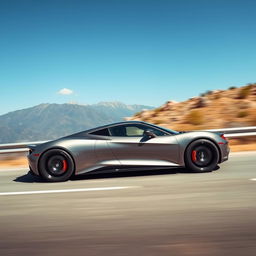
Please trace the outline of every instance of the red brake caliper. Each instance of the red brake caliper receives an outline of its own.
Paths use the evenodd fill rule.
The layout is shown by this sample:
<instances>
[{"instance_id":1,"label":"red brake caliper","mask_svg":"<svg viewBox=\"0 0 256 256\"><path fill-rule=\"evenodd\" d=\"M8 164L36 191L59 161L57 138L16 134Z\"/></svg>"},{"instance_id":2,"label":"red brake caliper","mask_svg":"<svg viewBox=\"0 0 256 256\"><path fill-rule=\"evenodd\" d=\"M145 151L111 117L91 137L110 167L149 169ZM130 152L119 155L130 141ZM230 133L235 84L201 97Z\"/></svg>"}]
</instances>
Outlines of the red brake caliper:
<instances>
[{"instance_id":1,"label":"red brake caliper","mask_svg":"<svg viewBox=\"0 0 256 256\"><path fill-rule=\"evenodd\" d=\"M65 171L67 170L67 162L68 161L64 160L61 162L63 163L63 167L62 170Z\"/></svg>"},{"instance_id":2,"label":"red brake caliper","mask_svg":"<svg viewBox=\"0 0 256 256\"><path fill-rule=\"evenodd\" d=\"M198 151L194 150L192 152L192 161L195 162L196 162L197 158L196 154L197 156L197 152Z\"/></svg>"}]
</instances>

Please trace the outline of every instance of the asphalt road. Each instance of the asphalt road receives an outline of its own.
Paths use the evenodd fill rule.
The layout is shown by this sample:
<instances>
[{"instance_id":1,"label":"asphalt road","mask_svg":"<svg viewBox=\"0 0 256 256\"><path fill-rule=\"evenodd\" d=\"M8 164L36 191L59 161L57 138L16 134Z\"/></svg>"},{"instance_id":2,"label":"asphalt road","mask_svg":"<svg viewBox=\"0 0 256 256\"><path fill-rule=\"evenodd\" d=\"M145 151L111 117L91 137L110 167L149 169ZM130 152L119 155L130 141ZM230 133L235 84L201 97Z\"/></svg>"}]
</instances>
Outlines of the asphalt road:
<instances>
[{"instance_id":1,"label":"asphalt road","mask_svg":"<svg viewBox=\"0 0 256 256\"><path fill-rule=\"evenodd\" d=\"M30 175L26 175L26 170L0 170L0 255L62 255L82 255L89 256L94 255L115 256L130 255L134 256L141 255L194 255L198 256L217 255L238 256L256 255L256 152L248 154L233 154L228 162L222 164L219 169L211 173L199 174L191 174L183 170L173 170L151 171L103 175L83 176L64 183L46 183Z\"/></svg>"}]
</instances>

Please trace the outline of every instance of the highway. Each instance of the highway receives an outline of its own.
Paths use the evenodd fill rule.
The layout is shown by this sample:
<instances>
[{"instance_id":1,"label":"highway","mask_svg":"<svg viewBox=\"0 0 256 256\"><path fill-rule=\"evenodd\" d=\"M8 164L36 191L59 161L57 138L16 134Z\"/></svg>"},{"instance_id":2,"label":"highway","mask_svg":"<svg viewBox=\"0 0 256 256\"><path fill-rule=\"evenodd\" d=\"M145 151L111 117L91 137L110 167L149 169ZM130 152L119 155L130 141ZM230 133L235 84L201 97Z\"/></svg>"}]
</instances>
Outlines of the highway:
<instances>
[{"instance_id":1,"label":"highway","mask_svg":"<svg viewBox=\"0 0 256 256\"><path fill-rule=\"evenodd\" d=\"M249 153L234 153L227 162L221 164L219 169L211 173L193 174L181 169L91 175L87 175L74 178L70 181L62 183L47 183L27 173L26 169L8 170L0 170L0 255L62 255L82 255L89 256L102 255L106 256L141 255L151 256L160 255L208 256L225 255L239 256L256 255L256 152Z\"/></svg>"}]
</instances>

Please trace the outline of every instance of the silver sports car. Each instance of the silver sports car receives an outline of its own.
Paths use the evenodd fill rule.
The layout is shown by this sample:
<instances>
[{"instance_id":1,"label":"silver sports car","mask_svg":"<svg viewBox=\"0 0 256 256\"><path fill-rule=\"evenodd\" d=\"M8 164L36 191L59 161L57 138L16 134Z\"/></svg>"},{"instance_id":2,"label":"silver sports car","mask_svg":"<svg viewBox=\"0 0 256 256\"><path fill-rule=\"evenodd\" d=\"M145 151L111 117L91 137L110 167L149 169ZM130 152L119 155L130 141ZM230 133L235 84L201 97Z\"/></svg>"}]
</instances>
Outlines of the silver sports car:
<instances>
[{"instance_id":1,"label":"silver sports car","mask_svg":"<svg viewBox=\"0 0 256 256\"><path fill-rule=\"evenodd\" d=\"M164 167L184 167L194 172L208 172L214 170L218 164L228 159L229 151L228 142L222 133L217 133L201 131L187 132L178 132L143 122L137 121L128 121L103 126L78 133L35 146L29 146L29 153L28 157L30 169L34 174L42 176L46 180L55 182L68 180L71 176L93 171L103 171L107 168L117 169L136 167L136 168L145 167L163 168Z\"/></svg>"}]
</instances>

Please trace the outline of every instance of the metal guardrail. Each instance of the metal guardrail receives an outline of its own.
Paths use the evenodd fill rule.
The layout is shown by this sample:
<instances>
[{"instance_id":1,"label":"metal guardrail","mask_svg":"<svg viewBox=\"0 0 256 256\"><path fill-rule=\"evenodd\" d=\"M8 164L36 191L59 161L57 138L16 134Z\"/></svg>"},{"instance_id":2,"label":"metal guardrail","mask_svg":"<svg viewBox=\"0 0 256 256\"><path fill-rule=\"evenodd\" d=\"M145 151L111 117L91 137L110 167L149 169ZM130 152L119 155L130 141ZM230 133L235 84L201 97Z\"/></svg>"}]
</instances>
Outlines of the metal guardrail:
<instances>
[{"instance_id":1,"label":"metal guardrail","mask_svg":"<svg viewBox=\"0 0 256 256\"><path fill-rule=\"evenodd\" d=\"M216 132L222 132L226 134L231 134L242 133L240 134L249 133L255 133L256 131L256 126L251 126L247 127L242 127L230 128L214 129L207 130L207 131Z\"/></svg>"},{"instance_id":2,"label":"metal guardrail","mask_svg":"<svg viewBox=\"0 0 256 256\"><path fill-rule=\"evenodd\" d=\"M26 142L16 143L0 144L0 150L3 149L18 149L27 148L28 145L38 145L46 142L48 141L38 141L34 142Z\"/></svg>"},{"instance_id":3,"label":"metal guardrail","mask_svg":"<svg viewBox=\"0 0 256 256\"><path fill-rule=\"evenodd\" d=\"M256 136L256 126L252 126L250 127L244 127L232 128L214 129L208 130L206 131L215 132L223 132L227 138L236 138L243 137ZM14 143L4 144L0 144L0 154L5 153L14 153L27 152L28 150L28 145L38 145L46 142L48 141L38 141L34 142L30 142Z\"/></svg>"},{"instance_id":4,"label":"metal guardrail","mask_svg":"<svg viewBox=\"0 0 256 256\"><path fill-rule=\"evenodd\" d=\"M223 132L227 138L236 138L241 137L256 136L256 126L251 126L249 127L243 127L231 128L213 129L208 130L206 131L215 132Z\"/></svg>"},{"instance_id":5,"label":"metal guardrail","mask_svg":"<svg viewBox=\"0 0 256 256\"><path fill-rule=\"evenodd\" d=\"M245 137L256 136L256 132L246 132L244 133L237 133L225 134L225 137L230 138L234 138Z\"/></svg>"},{"instance_id":6,"label":"metal guardrail","mask_svg":"<svg viewBox=\"0 0 256 256\"><path fill-rule=\"evenodd\" d=\"M14 153L27 152L28 150L28 145L38 145L46 142L48 141L37 141L35 142L26 142L16 143L0 144L0 154L10 153Z\"/></svg>"}]
</instances>

